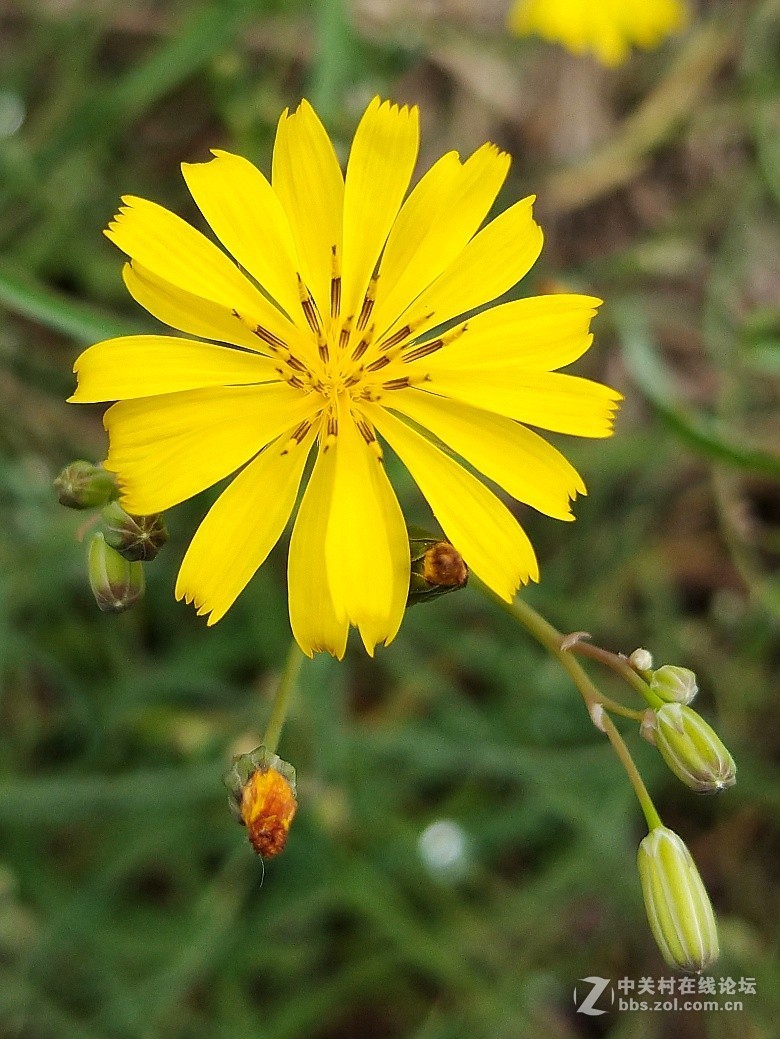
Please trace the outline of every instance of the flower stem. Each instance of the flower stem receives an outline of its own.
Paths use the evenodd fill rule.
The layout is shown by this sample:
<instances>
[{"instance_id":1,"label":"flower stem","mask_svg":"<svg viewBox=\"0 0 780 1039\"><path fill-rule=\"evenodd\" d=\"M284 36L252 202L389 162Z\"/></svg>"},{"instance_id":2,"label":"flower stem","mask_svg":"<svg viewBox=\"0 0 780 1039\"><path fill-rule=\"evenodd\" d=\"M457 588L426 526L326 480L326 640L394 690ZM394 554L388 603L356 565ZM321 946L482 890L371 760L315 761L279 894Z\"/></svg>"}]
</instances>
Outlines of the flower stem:
<instances>
[{"instance_id":1,"label":"flower stem","mask_svg":"<svg viewBox=\"0 0 780 1039\"><path fill-rule=\"evenodd\" d=\"M584 642L579 642L572 647L571 651L602 663L617 673L645 699L651 698L661 703L660 698L654 697L647 682L637 673L625 659L600 647Z\"/></svg>"},{"instance_id":2,"label":"flower stem","mask_svg":"<svg viewBox=\"0 0 780 1039\"><path fill-rule=\"evenodd\" d=\"M624 706L603 694L595 685L579 663L573 656L570 649L564 648L565 636L522 599L517 599L507 603L479 580L475 582L485 594L516 620L546 649L556 658L569 675L577 687L590 712L598 705L622 716L641 721L644 713Z\"/></svg>"},{"instance_id":3,"label":"flower stem","mask_svg":"<svg viewBox=\"0 0 780 1039\"><path fill-rule=\"evenodd\" d=\"M661 826L662 822L628 749L622 737L611 719L605 712L602 716L600 722L601 727L607 736L627 775L644 814L649 830Z\"/></svg>"},{"instance_id":4,"label":"flower stem","mask_svg":"<svg viewBox=\"0 0 780 1039\"><path fill-rule=\"evenodd\" d=\"M262 743L265 748L271 753L275 753L287 715L303 659L303 654L296 642L292 641L275 695L270 716Z\"/></svg>"},{"instance_id":5,"label":"flower stem","mask_svg":"<svg viewBox=\"0 0 780 1039\"><path fill-rule=\"evenodd\" d=\"M565 636L521 598L507 603L478 580L474 581L485 594L516 620L546 649L557 659L572 679L583 699L595 725L606 734L627 775L651 830L662 824L645 785L624 741L607 711L641 721L644 713L624 707L601 693L565 644Z\"/></svg>"}]
</instances>

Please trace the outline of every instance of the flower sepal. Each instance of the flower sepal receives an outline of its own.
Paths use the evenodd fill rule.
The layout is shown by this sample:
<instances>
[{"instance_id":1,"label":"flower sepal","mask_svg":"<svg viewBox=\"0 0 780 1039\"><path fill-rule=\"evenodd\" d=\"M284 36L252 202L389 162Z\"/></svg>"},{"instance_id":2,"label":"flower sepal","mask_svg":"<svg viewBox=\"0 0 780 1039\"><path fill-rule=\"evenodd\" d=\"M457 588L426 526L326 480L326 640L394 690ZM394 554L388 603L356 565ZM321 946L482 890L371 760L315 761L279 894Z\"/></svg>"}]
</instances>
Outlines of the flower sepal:
<instances>
[{"instance_id":1,"label":"flower sepal","mask_svg":"<svg viewBox=\"0 0 780 1039\"><path fill-rule=\"evenodd\" d=\"M105 538L107 543L127 560L146 562L153 560L168 540L168 530L161 515L137 516L126 513L117 502L113 501L102 510L102 517L105 527Z\"/></svg>"}]
</instances>

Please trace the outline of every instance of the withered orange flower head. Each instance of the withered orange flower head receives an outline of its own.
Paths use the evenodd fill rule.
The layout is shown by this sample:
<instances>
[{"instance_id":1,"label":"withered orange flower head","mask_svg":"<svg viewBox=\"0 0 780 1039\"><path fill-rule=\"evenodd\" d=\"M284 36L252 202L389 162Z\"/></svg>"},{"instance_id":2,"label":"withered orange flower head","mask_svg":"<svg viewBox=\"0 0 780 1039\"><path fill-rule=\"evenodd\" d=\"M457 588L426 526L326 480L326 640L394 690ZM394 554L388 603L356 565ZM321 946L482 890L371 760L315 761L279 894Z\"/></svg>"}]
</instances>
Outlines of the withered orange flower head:
<instances>
[{"instance_id":1,"label":"withered orange flower head","mask_svg":"<svg viewBox=\"0 0 780 1039\"><path fill-rule=\"evenodd\" d=\"M273 767L265 771L257 771L250 778L243 791L241 807L241 817L247 828L249 840L257 854L265 858L275 857L284 849L291 824L297 810L297 802L293 788L289 780Z\"/></svg>"}]
</instances>

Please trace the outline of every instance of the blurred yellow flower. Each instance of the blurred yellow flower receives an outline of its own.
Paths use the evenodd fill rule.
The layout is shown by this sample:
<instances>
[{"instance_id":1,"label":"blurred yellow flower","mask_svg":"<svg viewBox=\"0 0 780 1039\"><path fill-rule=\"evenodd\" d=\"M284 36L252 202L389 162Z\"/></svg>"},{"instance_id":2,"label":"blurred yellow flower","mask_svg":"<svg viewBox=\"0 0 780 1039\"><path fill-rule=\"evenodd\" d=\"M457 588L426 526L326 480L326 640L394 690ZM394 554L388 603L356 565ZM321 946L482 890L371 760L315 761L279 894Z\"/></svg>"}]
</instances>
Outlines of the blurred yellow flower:
<instances>
[{"instance_id":1,"label":"blurred yellow flower","mask_svg":"<svg viewBox=\"0 0 780 1039\"><path fill-rule=\"evenodd\" d=\"M535 34L550 42L559 43L575 54L591 53L606 66L617 66L626 60L632 46L649 49L656 47L668 36L683 28L687 19L687 10L683 0L516 0L509 17L510 30L520 36Z\"/></svg>"},{"instance_id":2,"label":"blurred yellow flower","mask_svg":"<svg viewBox=\"0 0 780 1039\"><path fill-rule=\"evenodd\" d=\"M470 568L507 601L522 583L539 575L530 541L504 503L441 445L516 498L553 517L571 520L570 499L586 488L563 456L526 425L587 437L608 437L619 393L591 381L554 371L583 355L592 341L588 326L600 300L580 295L541 296L509 302L452 324L502 295L527 273L542 249L542 233L532 216L532 197L517 203L480 229L508 173L509 157L488 143L464 162L452 151L437 161L405 199L419 146L418 110L372 101L358 125L344 178L327 133L308 102L280 118L274 149L271 183L246 159L218 150L210 162L183 165L183 174L197 206L233 260L192 226L153 202L129 196L105 234L132 259L124 268L126 286L136 300L163 323L199 339L146 335L111 339L88 348L77 360L76 402L117 401L104 416L111 444L105 468L117 474L123 508L136 516L163 511L240 470L202 521L183 560L175 591L215 623L225 614L280 537L294 509L308 456L316 444L316 457L293 527L288 564L289 607L293 634L306 654L323 649L342 657L350 625L357 626L368 652L394 638L402 620L410 577L410 553L403 515L385 472L378 434L399 456L424 494L448 538L462 552Z\"/></svg>"}]
</instances>

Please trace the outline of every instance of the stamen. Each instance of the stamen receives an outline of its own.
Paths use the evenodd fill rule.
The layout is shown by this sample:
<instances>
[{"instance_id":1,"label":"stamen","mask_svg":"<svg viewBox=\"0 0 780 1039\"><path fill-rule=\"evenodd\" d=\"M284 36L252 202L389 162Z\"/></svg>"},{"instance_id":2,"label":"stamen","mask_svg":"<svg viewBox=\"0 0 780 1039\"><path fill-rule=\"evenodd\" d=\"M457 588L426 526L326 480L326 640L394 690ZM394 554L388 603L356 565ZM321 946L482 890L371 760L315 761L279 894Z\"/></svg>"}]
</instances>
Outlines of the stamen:
<instances>
[{"instance_id":1,"label":"stamen","mask_svg":"<svg viewBox=\"0 0 780 1039\"><path fill-rule=\"evenodd\" d=\"M370 337L364 337L357 345L352 354L352 360L357 361L365 354L370 342Z\"/></svg>"},{"instance_id":2,"label":"stamen","mask_svg":"<svg viewBox=\"0 0 780 1039\"><path fill-rule=\"evenodd\" d=\"M335 244L331 247L332 257L332 266L331 289L330 299L331 317L335 319L339 316L341 301L341 278L338 273L337 254L337 249Z\"/></svg>"},{"instance_id":3,"label":"stamen","mask_svg":"<svg viewBox=\"0 0 780 1039\"><path fill-rule=\"evenodd\" d=\"M318 352L323 363L327 363L329 359L329 352L326 340L320 335L318 339Z\"/></svg>"},{"instance_id":4,"label":"stamen","mask_svg":"<svg viewBox=\"0 0 780 1039\"><path fill-rule=\"evenodd\" d=\"M291 438L300 445L312 426L312 422L308 420L304 420L299 425L292 433Z\"/></svg>"},{"instance_id":5,"label":"stamen","mask_svg":"<svg viewBox=\"0 0 780 1039\"><path fill-rule=\"evenodd\" d=\"M364 420L356 420L356 425L363 438L367 444L374 442L376 438L372 429Z\"/></svg>"},{"instance_id":6,"label":"stamen","mask_svg":"<svg viewBox=\"0 0 780 1039\"><path fill-rule=\"evenodd\" d=\"M269 330L260 325L250 325L236 309L232 310L233 315L249 327L251 332L267 345L277 352L281 354L286 361L289 354L289 350L284 341Z\"/></svg>"},{"instance_id":7,"label":"stamen","mask_svg":"<svg viewBox=\"0 0 780 1039\"><path fill-rule=\"evenodd\" d=\"M345 351L349 343L354 319L354 315L350 315L345 321L340 333L339 344L340 351Z\"/></svg>"},{"instance_id":8,"label":"stamen","mask_svg":"<svg viewBox=\"0 0 780 1039\"><path fill-rule=\"evenodd\" d=\"M417 329L433 317L434 312L432 311L423 315L414 321L407 324L401 328L388 339L379 344L379 349L385 351L389 350L411 336Z\"/></svg>"},{"instance_id":9,"label":"stamen","mask_svg":"<svg viewBox=\"0 0 780 1039\"><path fill-rule=\"evenodd\" d=\"M301 307L308 323L313 332L320 333L321 329L321 323L318 311L314 300L309 290L304 283L299 275L297 275Z\"/></svg>"},{"instance_id":10,"label":"stamen","mask_svg":"<svg viewBox=\"0 0 780 1039\"><path fill-rule=\"evenodd\" d=\"M376 287L378 279L378 270L375 269L368 286L357 323L357 331L363 331L367 324L375 303L376 293Z\"/></svg>"},{"instance_id":11,"label":"stamen","mask_svg":"<svg viewBox=\"0 0 780 1039\"><path fill-rule=\"evenodd\" d=\"M293 432L290 437L285 443L284 447L280 453L282 456L286 455L293 449L301 444L312 427L312 422L308 420L304 420Z\"/></svg>"},{"instance_id":12,"label":"stamen","mask_svg":"<svg viewBox=\"0 0 780 1039\"><path fill-rule=\"evenodd\" d=\"M412 362L439 350L445 344L443 339L436 340L416 347L402 357L404 363Z\"/></svg>"},{"instance_id":13,"label":"stamen","mask_svg":"<svg viewBox=\"0 0 780 1039\"><path fill-rule=\"evenodd\" d=\"M402 342L411 335L412 329L408 324L401 328L388 339L379 344L379 349L383 350L387 350Z\"/></svg>"},{"instance_id":14,"label":"stamen","mask_svg":"<svg viewBox=\"0 0 780 1039\"><path fill-rule=\"evenodd\" d=\"M287 365L297 371L302 372L307 371L306 365L293 355L291 354L286 360Z\"/></svg>"},{"instance_id":15,"label":"stamen","mask_svg":"<svg viewBox=\"0 0 780 1039\"><path fill-rule=\"evenodd\" d=\"M409 387L411 383L409 376L398 378L382 383L382 388L386 390L395 390Z\"/></svg>"},{"instance_id":16,"label":"stamen","mask_svg":"<svg viewBox=\"0 0 780 1039\"><path fill-rule=\"evenodd\" d=\"M391 357L383 356L367 365L365 370L369 372L374 372L382 369L391 363Z\"/></svg>"},{"instance_id":17,"label":"stamen","mask_svg":"<svg viewBox=\"0 0 780 1039\"><path fill-rule=\"evenodd\" d=\"M468 322L464 322L463 324L449 331L439 338L428 343L415 346L407 347L403 352L402 361L405 363L411 362L428 355L450 344L464 334L468 328Z\"/></svg>"}]
</instances>

